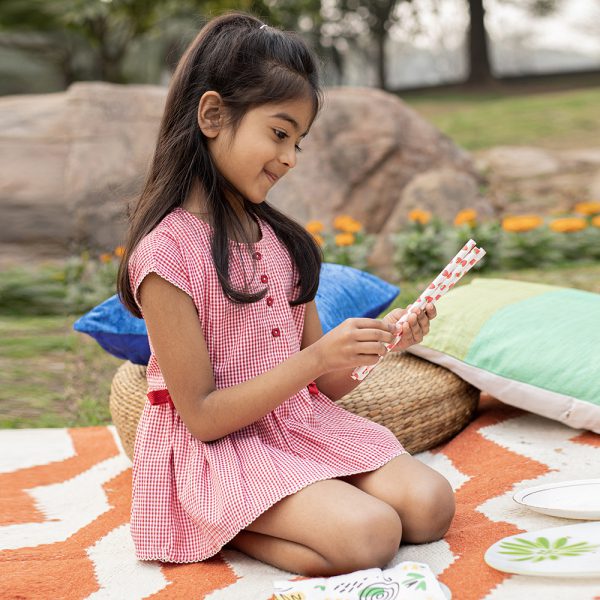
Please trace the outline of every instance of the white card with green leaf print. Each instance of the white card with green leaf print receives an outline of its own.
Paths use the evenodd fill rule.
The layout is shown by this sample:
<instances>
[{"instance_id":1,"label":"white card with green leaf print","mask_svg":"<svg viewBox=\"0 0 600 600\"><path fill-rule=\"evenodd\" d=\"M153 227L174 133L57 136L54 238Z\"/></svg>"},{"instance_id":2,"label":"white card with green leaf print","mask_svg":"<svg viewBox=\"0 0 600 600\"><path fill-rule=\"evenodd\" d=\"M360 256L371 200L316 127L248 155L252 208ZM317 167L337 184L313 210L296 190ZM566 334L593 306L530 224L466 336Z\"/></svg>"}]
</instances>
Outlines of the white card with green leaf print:
<instances>
[{"instance_id":1,"label":"white card with green leaf print","mask_svg":"<svg viewBox=\"0 0 600 600\"><path fill-rule=\"evenodd\" d=\"M445 600L452 597L446 585L442 587L427 564L410 561L405 561L387 569L373 568L327 578L316 578L275 581L274 600Z\"/></svg>"},{"instance_id":2,"label":"white card with green leaf print","mask_svg":"<svg viewBox=\"0 0 600 600\"><path fill-rule=\"evenodd\" d=\"M553 577L600 577L600 521L595 521L545 529L533 532L527 532L507 537L493 544L487 551L484 557L486 563L497 570L517 574Z\"/></svg>"}]
</instances>

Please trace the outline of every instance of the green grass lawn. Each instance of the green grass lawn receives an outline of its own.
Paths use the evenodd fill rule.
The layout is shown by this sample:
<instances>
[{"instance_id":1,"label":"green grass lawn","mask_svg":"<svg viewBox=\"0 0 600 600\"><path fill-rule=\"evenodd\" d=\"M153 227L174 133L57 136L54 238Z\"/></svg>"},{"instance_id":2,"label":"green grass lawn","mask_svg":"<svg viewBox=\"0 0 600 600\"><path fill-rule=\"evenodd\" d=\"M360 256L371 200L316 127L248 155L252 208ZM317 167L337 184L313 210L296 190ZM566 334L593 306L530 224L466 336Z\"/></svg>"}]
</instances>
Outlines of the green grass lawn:
<instances>
[{"instance_id":1,"label":"green grass lawn","mask_svg":"<svg viewBox=\"0 0 600 600\"><path fill-rule=\"evenodd\" d=\"M106 353L88 336L73 331L72 325L76 317L58 316L0 316L0 366L4 378L0 393L0 428L85 426L110 423L108 400L111 381L121 361ZM492 273L484 275L470 274L467 281L477 276L510 278L578 288L600 293L600 263L545 271L529 270ZM413 301L429 282L431 278L400 284L402 292L391 307L404 306Z\"/></svg>"},{"instance_id":2,"label":"green grass lawn","mask_svg":"<svg viewBox=\"0 0 600 600\"><path fill-rule=\"evenodd\" d=\"M537 93L517 95L508 95L501 93L486 93L472 94L452 92L438 93L407 94L403 99L429 121L467 150L477 150L500 145L532 145L557 149L574 147L597 146L600 138L600 87L568 91Z\"/></svg>"},{"instance_id":3,"label":"green grass lawn","mask_svg":"<svg viewBox=\"0 0 600 600\"><path fill-rule=\"evenodd\" d=\"M92 425L109 423L108 398L111 380L121 361L107 354L90 338L72 330L73 317L59 316L0 316L0 368L3 374L3 384L0 388L0 427L6 428L25 427L55 427Z\"/></svg>"}]
</instances>

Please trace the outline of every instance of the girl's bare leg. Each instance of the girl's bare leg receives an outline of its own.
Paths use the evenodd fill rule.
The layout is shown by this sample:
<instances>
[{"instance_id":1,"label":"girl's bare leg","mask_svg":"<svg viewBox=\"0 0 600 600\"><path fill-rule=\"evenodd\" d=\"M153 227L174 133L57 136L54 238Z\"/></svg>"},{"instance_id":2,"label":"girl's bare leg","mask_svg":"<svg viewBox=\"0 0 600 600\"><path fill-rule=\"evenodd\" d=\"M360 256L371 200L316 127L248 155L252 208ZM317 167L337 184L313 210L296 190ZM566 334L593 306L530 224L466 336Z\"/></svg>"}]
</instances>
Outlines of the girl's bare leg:
<instances>
[{"instance_id":1,"label":"girl's bare leg","mask_svg":"<svg viewBox=\"0 0 600 600\"><path fill-rule=\"evenodd\" d=\"M449 527L455 512L454 494L448 481L439 473L408 454L396 457L375 471L341 478L366 493L383 501L394 508L400 517L403 528L403 542L420 543L435 541L443 537Z\"/></svg>"},{"instance_id":2,"label":"girl's bare leg","mask_svg":"<svg viewBox=\"0 0 600 600\"><path fill-rule=\"evenodd\" d=\"M401 521L396 510L383 501L344 481L334 479L317 482L278 502L234 538L228 545L253 557L285 570L310 576L328 576L373 567L383 567L394 557L399 547L402 531Z\"/></svg>"}]
</instances>

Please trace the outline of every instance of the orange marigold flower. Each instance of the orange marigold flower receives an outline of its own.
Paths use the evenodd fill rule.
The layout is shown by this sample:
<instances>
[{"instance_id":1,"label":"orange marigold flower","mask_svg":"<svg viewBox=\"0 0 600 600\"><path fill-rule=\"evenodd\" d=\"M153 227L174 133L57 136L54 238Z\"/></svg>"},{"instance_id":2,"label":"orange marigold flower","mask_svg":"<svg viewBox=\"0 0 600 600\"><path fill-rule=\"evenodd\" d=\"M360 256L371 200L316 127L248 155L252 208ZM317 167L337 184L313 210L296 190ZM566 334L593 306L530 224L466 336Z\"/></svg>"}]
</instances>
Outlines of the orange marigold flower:
<instances>
[{"instance_id":1,"label":"orange marigold flower","mask_svg":"<svg viewBox=\"0 0 600 600\"><path fill-rule=\"evenodd\" d=\"M575 232L583 230L587 227L587 223L585 219L576 217L566 217L568 218L557 219L550 223L550 228L554 231L564 233Z\"/></svg>"},{"instance_id":2,"label":"orange marigold flower","mask_svg":"<svg viewBox=\"0 0 600 600\"><path fill-rule=\"evenodd\" d=\"M591 224L595 227L596 227L600 228L600 214L599 216L593 217L591 221Z\"/></svg>"},{"instance_id":3,"label":"orange marigold flower","mask_svg":"<svg viewBox=\"0 0 600 600\"><path fill-rule=\"evenodd\" d=\"M324 226L322 222L315 220L311 221L306 224L306 229L309 233L314 234L318 234L322 232L324 228Z\"/></svg>"},{"instance_id":4,"label":"orange marigold flower","mask_svg":"<svg viewBox=\"0 0 600 600\"><path fill-rule=\"evenodd\" d=\"M594 202L582 202L575 205L574 209L576 213L581 214L588 216L600 214L600 201Z\"/></svg>"},{"instance_id":5,"label":"orange marigold flower","mask_svg":"<svg viewBox=\"0 0 600 600\"><path fill-rule=\"evenodd\" d=\"M348 215L340 215L334 218L333 224L334 228L340 230L344 231L347 224L354 220Z\"/></svg>"},{"instance_id":6,"label":"orange marigold flower","mask_svg":"<svg viewBox=\"0 0 600 600\"><path fill-rule=\"evenodd\" d=\"M420 209L415 209L410 211L408 216L409 220L414 222L418 222L423 225L427 224L431 218L431 214L429 211L425 211Z\"/></svg>"},{"instance_id":7,"label":"orange marigold flower","mask_svg":"<svg viewBox=\"0 0 600 600\"><path fill-rule=\"evenodd\" d=\"M353 244L355 240L354 235L350 233L340 233L335 236L335 241L336 245L341 246L349 246Z\"/></svg>"},{"instance_id":8,"label":"orange marigold flower","mask_svg":"<svg viewBox=\"0 0 600 600\"><path fill-rule=\"evenodd\" d=\"M357 233L362 230L363 226L362 225L359 221L353 219L349 219L345 224L343 230L344 232L349 233Z\"/></svg>"},{"instance_id":9,"label":"orange marigold flower","mask_svg":"<svg viewBox=\"0 0 600 600\"><path fill-rule=\"evenodd\" d=\"M456 216L454 220L454 225L459 226L465 224L473 226L476 224L477 218L477 211L473 209L462 209Z\"/></svg>"},{"instance_id":10,"label":"orange marigold flower","mask_svg":"<svg viewBox=\"0 0 600 600\"><path fill-rule=\"evenodd\" d=\"M100 261L105 264L111 262L113 257L112 258L112 254L108 253L104 253L99 256Z\"/></svg>"},{"instance_id":11,"label":"orange marigold flower","mask_svg":"<svg viewBox=\"0 0 600 600\"><path fill-rule=\"evenodd\" d=\"M526 232L535 229L543 224L543 220L541 217L534 215L523 215L519 216L513 216L505 217L502 221L502 228L508 232Z\"/></svg>"},{"instance_id":12,"label":"orange marigold flower","mask_svg":"<svg viewBox=\"0 0 600 600\"><path fill-rule=\"evenodd\" d=\"M350 216L348 215L340 215L334 219L333 224L335 229L347 233L356 233L362 229L362 224Z\"/></svg>"},{"instance_id":13,"label":"orange marigold flower","mask_svg":"<svg viewBox=\"0 0 600 600\"><path fill-rule=\"evenodd\" d=\"M316 233L312 233L312 235L317 244L322 247L324 244L324 239L320 234Z\"/></svg>"},{"instance_id":14,"label":"orange marigold flower","mask_svg":"<svg viewBox=\"0 0 600 600\"><path fill-rule=\"evenodd\" d=\"M125 250L124 246L117 246L114 251L115 256L119 258L120 258L124 255L125 251Z\"/></svg>"}]
</instances>

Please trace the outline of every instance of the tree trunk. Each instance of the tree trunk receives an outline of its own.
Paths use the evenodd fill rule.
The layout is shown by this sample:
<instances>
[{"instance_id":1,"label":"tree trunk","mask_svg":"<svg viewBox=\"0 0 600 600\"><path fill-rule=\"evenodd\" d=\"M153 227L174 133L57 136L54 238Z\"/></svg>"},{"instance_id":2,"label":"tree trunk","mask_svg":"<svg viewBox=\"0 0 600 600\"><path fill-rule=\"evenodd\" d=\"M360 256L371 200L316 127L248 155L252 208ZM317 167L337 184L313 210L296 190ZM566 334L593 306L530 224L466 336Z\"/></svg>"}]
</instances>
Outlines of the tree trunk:
<instances>
[{"instance_id":1,"label":"tree trunk","mask_svg":"<svg viewBox=\"0 0 600 600\"><path fill-rule=\"evenodd\" d=\"M116 48L113 41L113 46L106 45L102 43L99 49L99 63L101 74L101 79L108 82L121 84L126 83L123 71L123 65L126 49L126 44Z\"/></svg>"},{"instance_id":2,"label":"tree trunk","mask_svg":"<svg viewBox=\"0 0 600 600\"><path fill-rule=\"evenodd\" d=\"M387 33L383 28L375 32L376 52L377 82L378 87L383 90L387 90L386 68L385 45Z\"/></svg>"},{"instance_id":3,"label":"tree trunk","mask_svg":"<svg viewBox=\"0 0 600 600\"><path fill-rule=\"evenodd\" d=\"M483 0L468 0L470 17L470 24L468 33L469 71L467 79L467 83L479 84L483 84L487 83L493 79L489 60L487 36L484 22L485 10L483 4Z\"/></svg>"},{"instance_id":4,"label":"tree trunk","mask_svg":"<svg viewBox=\"0 0 600 600\"><path fill-rule=\"evenodd\" d=\"M343 56L334 44L329 49L328 55L330 60L329 62L333 65L337 75L337 85L343 85L345 69L345 65Z\"/></svg>"}]
</instances>

